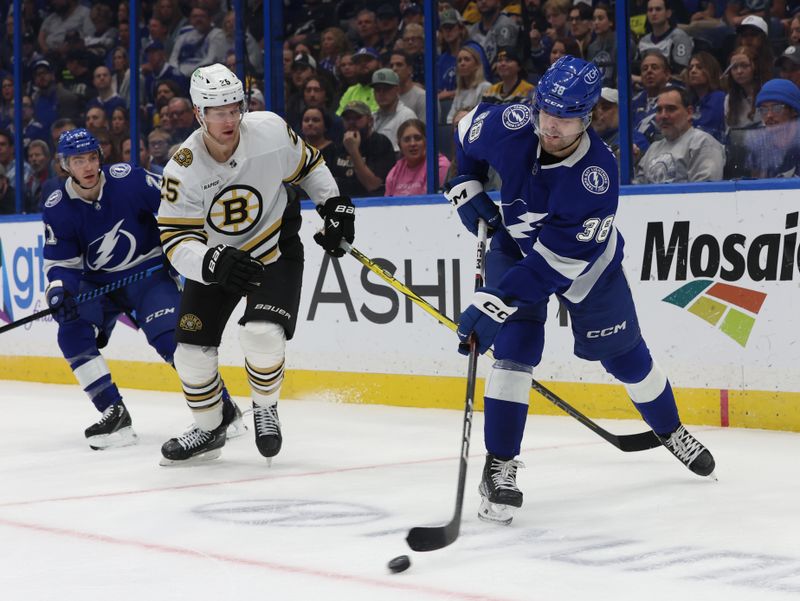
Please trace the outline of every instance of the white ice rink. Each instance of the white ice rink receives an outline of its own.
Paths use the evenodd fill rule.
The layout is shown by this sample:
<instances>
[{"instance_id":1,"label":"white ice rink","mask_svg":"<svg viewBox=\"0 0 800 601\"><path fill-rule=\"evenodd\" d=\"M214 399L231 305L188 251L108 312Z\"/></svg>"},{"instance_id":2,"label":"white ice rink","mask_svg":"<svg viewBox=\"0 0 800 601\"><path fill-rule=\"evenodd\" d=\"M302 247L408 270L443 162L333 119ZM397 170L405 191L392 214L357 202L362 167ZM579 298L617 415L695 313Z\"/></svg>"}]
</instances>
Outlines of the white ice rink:
<instances>
[{"instance_id":1,"label":"white ice rink","mask_svg":"<svg viewBox=\"0 0 800 601\"><path fill-rule=\"evenodd\" d=\"M487 524L476 519L477 487L482 460L482 414L476 414L462 534L453 546L426 554L411 553L403 540L409 527L447 522L453 512L462 412L295 401L280 402L285 447L270 469L259 455L250 436L229 441L221 459L193 468L159 467L160 445L192 421L179 394L123 391L141 441L137 446L101 452L90 451L81 432L98 415L78 387L0 382L0 598L4 601L330 600L635 601L783 601L800 599L800 434L711 428L692 428L716 456L718 483L695 477L663 449L624 455L569 417L530 416L521 458L527 466L518 477L526 501L510 527ZM410 554L413 567L401 574L389 574L386 561L399 554ZM617 433L642 431L643 423L604 420L602 425Z\"/></svg>"}]
</instances>

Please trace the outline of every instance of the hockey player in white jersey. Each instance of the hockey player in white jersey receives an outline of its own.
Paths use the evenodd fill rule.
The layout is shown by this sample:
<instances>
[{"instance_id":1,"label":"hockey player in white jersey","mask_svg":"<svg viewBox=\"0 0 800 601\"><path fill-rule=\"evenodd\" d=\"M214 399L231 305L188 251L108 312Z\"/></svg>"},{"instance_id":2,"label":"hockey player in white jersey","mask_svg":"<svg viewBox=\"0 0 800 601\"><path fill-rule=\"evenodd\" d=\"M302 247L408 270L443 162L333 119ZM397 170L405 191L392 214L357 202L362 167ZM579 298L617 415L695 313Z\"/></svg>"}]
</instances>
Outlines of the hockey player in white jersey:
<instances>
[{"instance_id":1,"label":"hockey player in white jersey","mask_svg":"<svg viewBox=\"0 0 800 601\"><path fill-rule=\"evenodd\" d=\"M162 446L162 465L217 458L225 441L225 429L232 417L220 400L218 349L225 325L242 296L246 296L245 312L240 322L239 337L252 396L256 443L261 454L270 459L281 450L282 438L277 406L284 370L285 346L294 333L299 305L303 266L303 247L298 233L301 221L299 201L289 199L284 184L300 184L309 195L324 220L324 229L313 237L330 254L341 257L340 241L354 239L354 209L350 199L339 195L338 187L319 152L299 138L280 116L267 111L248 113L242 82L222 64L197 69L192 75L190 93L200 128L186 140L164 169L158 221L164 252L175 268L187 278L178 318L175 364L196 426Z\"/></svg>"},{"instance_id":2,"label":"hockey player in white jersey","mask_svg":"<svg viewBox=\"0 0 800 601\"><path fill-rule=\"evenodd\" d=\"M522 494L516 483L517 461L528 409L532 370L541 362L548 296L555 294L565 304L571 318L576 356L601 363L608 372L623 383L636 408L669 451L697 475L710 476L716 466L711 453L682 426L670 383L653 359L641 335L633 299L621 265L624 242L614 223L619 193L618 170L615 156L589 126L592 109L600 97L601 75L595 64L565 55L550 67L538 84L533 108L522 104L506 106L479 105L459 123L456 147L459 176L448 184L446 194L467 227L475 233L479 217L486 220L493 233L487 259L487 287L479 290L459 319L458 334L463 343L474 333L481 353L494 344L494 364L485 382L485 443L488 451L480 489L482 500L479 518L510 523L514 509L522 505ZM496 168L502 180L500 210L482 189L488 165Z\"/></svg>"}]
</instances>

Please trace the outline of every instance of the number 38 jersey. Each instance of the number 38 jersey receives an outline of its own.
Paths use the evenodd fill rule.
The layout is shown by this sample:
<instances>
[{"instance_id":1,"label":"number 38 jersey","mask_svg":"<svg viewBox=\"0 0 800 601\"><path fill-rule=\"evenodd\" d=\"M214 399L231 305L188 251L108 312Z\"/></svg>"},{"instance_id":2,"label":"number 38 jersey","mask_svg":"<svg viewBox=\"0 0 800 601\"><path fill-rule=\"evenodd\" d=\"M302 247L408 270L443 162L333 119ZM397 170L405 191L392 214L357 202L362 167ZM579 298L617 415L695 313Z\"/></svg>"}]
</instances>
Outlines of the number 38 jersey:
<instances>
[{"instance_id":1,"label":"number 38 jersey","mask_svg":"<svg viewBox=\"0 0 800 601\"><path fill-rule=\"evenodd\" d=\"M527 303L538 303L554 292L575 303L581 302L600 280L601 276L620 264L623 254L623 240L613 223L618 204L619 182L616 158L591 127L583 134L574 152L563 160L543 154L534 127L531 107L522 104L502 105L481 104L459 122L456 147L459 175L484 176L488 164L497 171L502 181L501 210L504 228L492 238L492 250L499 250L518 260L499 283L499 287L511 297Z\"/></svg>"},{"instance_id":2,"label":"number 38 jersey","mask_svg":"<svg viewBox=\"0 0 800 601\"><path fill-rule=\"evenodd\" d=\"M163 172L158 222L164 252L176 269L189 279L202 282L202 261L209 248L224 244L249 252L252 257L266 264L275 262L280 255L278 243L288 198L283 183L300 184L317 206L338 193L338 188L319 151L308 145L276 114L265 111L244 114L241 122L239 144L231 157L224 163L217 162L206 149L202 130L195 131L172 157Z\"/></svg>"}]
</instances>

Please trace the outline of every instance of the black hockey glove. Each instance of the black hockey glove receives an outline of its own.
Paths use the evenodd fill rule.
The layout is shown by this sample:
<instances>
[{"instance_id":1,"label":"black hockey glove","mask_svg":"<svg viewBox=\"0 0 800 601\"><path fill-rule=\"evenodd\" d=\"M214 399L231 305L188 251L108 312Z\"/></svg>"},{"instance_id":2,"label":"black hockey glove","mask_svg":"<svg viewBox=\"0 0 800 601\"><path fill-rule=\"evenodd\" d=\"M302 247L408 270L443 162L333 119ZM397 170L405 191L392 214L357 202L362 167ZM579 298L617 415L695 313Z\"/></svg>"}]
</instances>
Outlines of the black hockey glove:
<instances>
[{"instance_id":1,"label":"black hockey glove","mask_svg":"<svg viewBox=\"0 0 800 601\"><path fill-rule=\"evenodd\" d=\"M349 243L354 242L354 226L355 214L354 207L350 198L345 196L340 196L327 199L324 205L317 206L317 210L324 220L323 230L314 234L314 240L329 254L335 257L341 257L346 253L340 246L341 241L345 240Z\"/></svg>"},{"instance_id":2,"label":"black hockey glove","mask_svg":"<svg viewBox=\"0 0 800 601\"><path fill-rule=\"evenodd\" d=\"M221 244L207 251L203 260L202 275L205 281L219 284L232 293L243 295L259 287L258 277L263 271L263 265L258 261L252 258L248 253L233 247Z\"/></svg>"}]
</instances>

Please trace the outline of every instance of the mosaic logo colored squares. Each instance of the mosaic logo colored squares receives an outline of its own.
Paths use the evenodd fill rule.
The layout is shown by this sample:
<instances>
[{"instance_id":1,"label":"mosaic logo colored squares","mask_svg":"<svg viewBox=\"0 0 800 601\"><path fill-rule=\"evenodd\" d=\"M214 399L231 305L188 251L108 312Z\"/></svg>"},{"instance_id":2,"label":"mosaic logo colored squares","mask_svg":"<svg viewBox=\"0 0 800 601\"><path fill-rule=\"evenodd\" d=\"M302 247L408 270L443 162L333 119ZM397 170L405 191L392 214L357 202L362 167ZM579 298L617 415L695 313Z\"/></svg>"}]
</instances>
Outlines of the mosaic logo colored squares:
<instances>
[{"instance_id":1,"label":"mosaic logo colored squares","mask_svg":"<svg viewBox=\"0 0 800 601\"><path fill-rule=\"evenodd\" d=\"M718 329L743 347L745 347L767 294L761 292L711 280L695 280L680 287L662 300L685 309Z\"/></svg>"}]
</instances>

